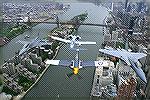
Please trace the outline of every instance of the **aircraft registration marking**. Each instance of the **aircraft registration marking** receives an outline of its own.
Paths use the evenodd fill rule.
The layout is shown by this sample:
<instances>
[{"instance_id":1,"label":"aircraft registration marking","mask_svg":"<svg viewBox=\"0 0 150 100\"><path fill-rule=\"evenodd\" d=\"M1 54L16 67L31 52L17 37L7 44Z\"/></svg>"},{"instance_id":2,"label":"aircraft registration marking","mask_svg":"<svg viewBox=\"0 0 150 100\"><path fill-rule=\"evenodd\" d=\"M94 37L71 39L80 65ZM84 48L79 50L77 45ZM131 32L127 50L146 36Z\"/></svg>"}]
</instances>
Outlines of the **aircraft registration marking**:
<instances>
[{"instance_id":1,"label":"aircraft registration marking","mask_svg":"<svg viewBox=\"0 0 150 100\"><path fill-rule=\"evenodd\" d=\"M103 65L103 62L98 62L98 65Z\"/></svg>"}]
</instances>

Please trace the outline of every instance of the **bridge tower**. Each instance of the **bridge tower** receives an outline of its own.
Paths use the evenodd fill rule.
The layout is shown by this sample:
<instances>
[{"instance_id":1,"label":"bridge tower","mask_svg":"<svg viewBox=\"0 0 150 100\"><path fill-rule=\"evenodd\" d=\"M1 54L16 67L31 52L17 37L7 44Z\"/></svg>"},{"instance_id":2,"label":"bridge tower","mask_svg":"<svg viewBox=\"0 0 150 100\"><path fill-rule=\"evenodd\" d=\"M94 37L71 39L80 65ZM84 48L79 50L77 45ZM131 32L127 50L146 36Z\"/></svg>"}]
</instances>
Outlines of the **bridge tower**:
<instances>
[{"instance_id":1,"label":"bridge tower","mask_svg":"<svg viewBox=\"0 0 150 100\"><path fill-rule=\"evenodd\" d=\"M56 20L57 24L58 29L60 27L59 24L59 19L58 14L55 14L55 15Z\"/></svg>"}]
</instances>

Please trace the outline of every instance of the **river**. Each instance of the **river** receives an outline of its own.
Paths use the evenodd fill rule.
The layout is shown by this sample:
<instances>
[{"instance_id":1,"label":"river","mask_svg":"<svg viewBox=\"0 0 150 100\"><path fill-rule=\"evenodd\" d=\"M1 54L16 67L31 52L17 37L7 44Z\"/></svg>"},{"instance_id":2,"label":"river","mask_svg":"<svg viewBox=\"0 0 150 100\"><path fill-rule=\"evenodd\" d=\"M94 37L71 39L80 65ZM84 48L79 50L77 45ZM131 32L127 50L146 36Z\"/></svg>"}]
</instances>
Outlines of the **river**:
<instances>
[{"instance_id":1,"label":"river","mask_svg":"<svg viewBox=\"0 0 150 100\"><path fill-rule=\"evenodd\" d=\"M50 66L42 78L32 90L25 96L24 100L59 100L59 98L62 100L80 100L86 100L89 98L92 85L93 78L94 68L81 69L79 73L81 75L82 79L78 80L77 76L74 76L70 79L66 77L66 73L71 73L71 70L68 68L63 68L59 66ZM60 20L61 20L65 21L70 19L77 15L85 12L86 10L88 13L88 19L84 22L97 23L103 23L103 19L108 15L106 8L99 6L97 6L92 3L80 3L76 2L74 3L68 3L66 4L70 4L70 9L64 14L63 15L59 15ZM89 49L88 50L80 52L80 59L83 60L95 60L98 53L98 49L100 48L100 44L102 43L103 39L102 27L90 26L80 26L78 30L78 34L81 36L81 40L86 41L84 40L90 41L94 41L98 43L96 45L80 46L83 48ZM3 47L0 47L0 55L1 59L0 60L0 64L2 64L4 60L8 59L14 55L16 51L22 47L23 46L15 43L15 42L19 40L24 40L24 35L29 34L32 36L30 38L36 37L39 32L41 38L46 37L46 34L57 25L43 24L39 24L23 34L15 38L9 43ZM75 55L75 52L69 50L69 45L63 45L60 49L60 50L56 58L57 59L74 59Z\"/></svg>"}]
</instances>

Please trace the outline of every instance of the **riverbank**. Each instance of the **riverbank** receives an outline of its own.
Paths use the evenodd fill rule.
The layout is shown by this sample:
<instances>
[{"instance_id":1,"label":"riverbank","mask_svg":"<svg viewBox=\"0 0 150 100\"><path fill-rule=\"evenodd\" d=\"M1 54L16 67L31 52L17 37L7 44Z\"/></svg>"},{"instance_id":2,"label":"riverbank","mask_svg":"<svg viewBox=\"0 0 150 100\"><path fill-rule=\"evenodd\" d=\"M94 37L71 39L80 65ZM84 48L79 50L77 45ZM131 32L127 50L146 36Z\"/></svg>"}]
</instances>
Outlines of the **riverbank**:
<instances>
[{"instance_id":1,"label":"riverbank","mask_svg":"<svg viewBox=\"0 0 150 100\"><path fill-rule=\"evenodd\" d=\"M41 23L48 20L54 21L56 20L55 17L57 17L52 14L50 17L50 15L48 16L44 16L44 15L38 18L30 19L29 18L27 22L11 22L11 20L7 22L7 20L3 22L3 28L1 32L0 33L0 46L3 46L8 43L14 38L23 33L29 30L34 27L40 23ZM53 12L57 14L58 16L58 14L62 14L64 13L69 9L70 5L65 6L63 7L65 8L59 9L58 8L53 10ZM4 27L5 26L7 27Z\"/></svg>"},{"instance_id":2,"label":"riverbank","mask_svg":"<svg viewBox=\"0 0 150 100\"><path fill-rule=\"evenodd\" d=\"M32 88L32 87L36 86L35 85L41 78L48 68L50 66L45 65L46 67L45 68L39 76L38 74L38 77L35 82L36 83L33 83L31 87L26 91L24 91L19 95L17 97L13 97L16 99L14 100L18 100L18 99L23 97L23 96L27 94L25 93L28 93ZM64 44L60 43L58 43L53 41L53 46L54 46L52 50L53 50L54 54L52 59L54 59L56 57L60 47ZM74 30L75 25L74 27L69 30L73 30L71 31L66 32L68 33L67 35L71 34L75 31ZM65 25L66 28L65 28L65 32L67 27L68 28L70 25ZM53 29L52 33L53 35L54 33L53 32L58 32L58 30L54 31ZM61 27L64 27L64 25L61 25ZM63 28L62 32L64 31L64 30ZM56 29L55 27L54 29ZM6 65L5 63L4 65ZM62 33L62 34L63 34L64 33ZM55 44L56 43L58 44ZM6 63L7 63L7 62L6 61ZM2 65L2 67L3 67L3 66Z\"/></svg>"},{"instance_id":3,"label":"riverbank","mask_svg":"<svg viewBox=\"0 0 150 100\"><path fill-rule=\"evenodd\" d=\"M30 92L33 87L36 86L36 85L38 82L42 77L45 73L49 67L49 65L46 65L46 67L43 72L39 75L38 79L36 80L34 84L32 84L32 86L26 91L25 91L18 95L13 97L13 100L20 100L29 92ZM57 55L59 51L59 48L62 46L58 46L56 50L56 52L52 59L56 59L55 58ZM47 60L43 61L46 62L46 61Z\"/></svg>"},{"instance_id":4,"label":"riverbank","mask_svg":"<svg viewBox=\"0 0 150 100\"><path fill-rule=\"evenodd\" d=\"M4 29L2 33L2 37L0 37L0 46L3 46L8 43L14 38L23 33L31 29L40 23L33 22L35 23L29 22L25 22L27 23L20 23L13 25L12 26L12 27ZM45 18L47 19L43 19L42 21L46 21L52 19L50 18ZM53 18L52 20L54 20Z\"/></svg>"},{"instance_id":5,"label":"riverbank","mask_svg":"<svg viewBox=\"0 0 150 100\"><path fill-rule=\"evenodd\" d=\"M61 25L59 28L57 28L57 27L52 30L50 35L49 33L48 36L51 35L56 35L56 33L63 33L65 31L67 33L69 34L65 34L65 38L69 35L73 33L74 31L74 27L75 29L76 25L71 26L71 29L70 26L71 25ZM25 96L36 84L42 77L49 67L49 65L46 65L46 67L42 73L41 73L39 77L33 85L25 92L20 96L21 95L17 96L17 98L13 99L15 100L19 100L18 99L18 96L20 98L21 96L21 98ZM56 42L57 41L53 42L53 46L52 49L54 53L54 55L52 59L55 59L59 51L60 48L62 48L60 47L64 45L64 43L59 43L58 41ZM82 18L77 20L80 22L86 21L84 20L86 19L88 14L86 13L84 14L79 15L75 16L75 17L69 21L72 21L76 20L77 17L81 18L79 17L83 17ZM67 30L68 28L70 29L72 30ZM62 28L60 31L60 27ZM46 60L43 62L46 62L47 58ZM76 27L79 28L79 27L80 26ZM65 26L65 28L63 27Z\"/></svg>"},{"instance_id":6,"label":"riverbank","mask_svg":"<svg viewBox=\"0 0 150 100\"><path fill-rule=\"evenodd\" d=\"M4 29L2 33L1 41L0 42L0 46L3 46L8 43L14 38L23 33L26 31L27 31L33 27L37 25L37 23L30 23L30 25L25 23L19 23L21 24L16 24L9 28Z\"/></svg>"}]
</instances>

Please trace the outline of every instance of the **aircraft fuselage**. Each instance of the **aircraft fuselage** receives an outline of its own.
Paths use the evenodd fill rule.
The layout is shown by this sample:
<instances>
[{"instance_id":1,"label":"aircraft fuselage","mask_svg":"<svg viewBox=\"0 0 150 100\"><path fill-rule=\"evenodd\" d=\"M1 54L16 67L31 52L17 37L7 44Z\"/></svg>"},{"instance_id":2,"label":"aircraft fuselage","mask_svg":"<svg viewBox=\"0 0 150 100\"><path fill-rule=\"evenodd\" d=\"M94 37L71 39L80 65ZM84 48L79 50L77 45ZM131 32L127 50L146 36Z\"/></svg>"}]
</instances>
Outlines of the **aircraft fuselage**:
<instances>
[{"instance_id":1,"label":"aircraft fuselage","mask_svg":"<svg viewBox=\"0 0 150 100\"><path fill-rule=\"evenodd\" d=\"M74 61L73 60L73 64L71 65L74 65L70 67L73 69L73 74L76 75L79 73L79 69L83 67L82 66L80 59L79 61L79 52L78 50Z\"/></svg>"},{"instance_id":2,"label":"aircraft fuselage","mask_svg":"<svg viewBox=\"0 0 150 100\"><path fill-rule=\"evenodd\" d=\"M76 41L79 41L75 39L77 38L75 37L73 37L70 44L70 48L73 48L74 46Z\"/></svg>"}]
</instances>

